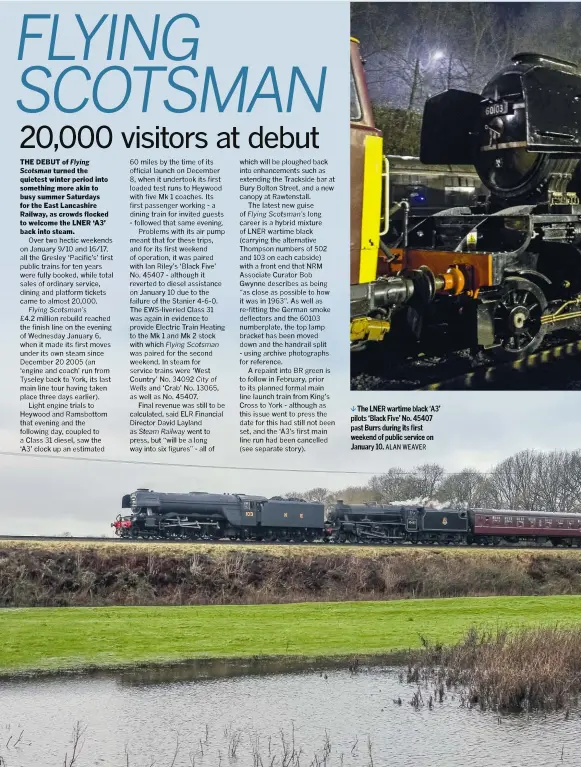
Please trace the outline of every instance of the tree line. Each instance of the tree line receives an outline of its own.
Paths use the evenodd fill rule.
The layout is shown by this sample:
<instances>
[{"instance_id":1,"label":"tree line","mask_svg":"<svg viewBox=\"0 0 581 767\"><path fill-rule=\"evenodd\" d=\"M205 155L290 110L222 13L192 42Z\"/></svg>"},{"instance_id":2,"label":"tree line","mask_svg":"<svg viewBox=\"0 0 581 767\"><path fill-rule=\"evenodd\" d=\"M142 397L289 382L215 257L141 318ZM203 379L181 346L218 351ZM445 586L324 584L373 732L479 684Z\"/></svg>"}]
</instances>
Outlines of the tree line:
<instances>
[{"instance_id":1,"label":"tree line","mask_svg":"<svg viewBox=\"0 0 581 767\"><path fill-rule=\"evenodd\" d=\"M488 3L479 2L437 3L352 3L352 34L361 41L361 52L365 62L368 84L379 127L383 130L388 154L417 154L422 111L425 100L436 93L451 88L480 92L487 81L518 52L530 51L581 63L581 36L578 32L581 19L581 9L578 3Z\"/></svg>"},{"instance_id":2,"label":"tree line","mask_svg":"<svg viewBox=\"0 0 581 767\"><path fill-rule=\"evenodd\" d=\"M468 467L452 474L436 463L428 463L417 466L411 472L395 467L388 469L386 473L373 475L367 484L358 486L352 485L336 491L317 486L305 492L291 492L285 496L324 503L329 506L342 499L345 503L385 503L411 501L425 503L432 501L462 507L525 510L534 510L559 513L581 511L581 451L559 451L545 452L527 450L519 452L495 465L490 471L484 472Z\"/></svg>"}]
</instances>

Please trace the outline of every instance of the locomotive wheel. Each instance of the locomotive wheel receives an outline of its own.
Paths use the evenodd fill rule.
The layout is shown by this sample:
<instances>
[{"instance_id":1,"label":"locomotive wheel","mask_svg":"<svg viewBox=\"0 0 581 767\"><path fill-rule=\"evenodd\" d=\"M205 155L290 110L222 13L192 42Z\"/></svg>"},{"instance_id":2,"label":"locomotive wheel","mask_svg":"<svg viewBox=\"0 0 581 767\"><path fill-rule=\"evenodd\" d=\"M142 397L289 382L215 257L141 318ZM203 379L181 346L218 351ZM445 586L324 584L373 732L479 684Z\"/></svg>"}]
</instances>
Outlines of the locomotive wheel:
<instances>
[{"instance_id":1,"label":"locomotive wheel","mask_svg":"<svg viewBox=\"0 0 581 767\"><path fill-rule=\"evenodd\" d=\"M509 277L504 280L502 293L494 310L493 318L495 339L499 345L493 350L496 357L503 359L517 359L536 350L544 339L545 329L541 322L541 318L547 307L547 300L541 289L532 281L518 277Z\"/></svg>"}]
</instances>

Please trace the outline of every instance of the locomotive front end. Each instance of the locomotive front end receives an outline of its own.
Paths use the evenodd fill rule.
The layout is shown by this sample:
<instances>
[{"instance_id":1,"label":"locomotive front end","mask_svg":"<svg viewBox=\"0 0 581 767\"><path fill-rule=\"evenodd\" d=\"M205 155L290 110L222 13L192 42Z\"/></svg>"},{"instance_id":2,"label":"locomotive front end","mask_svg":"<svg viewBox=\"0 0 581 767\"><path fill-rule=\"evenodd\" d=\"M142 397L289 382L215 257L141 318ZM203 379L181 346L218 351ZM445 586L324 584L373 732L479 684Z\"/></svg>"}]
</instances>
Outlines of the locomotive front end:
<instances>
[{"instance_id":1,"label":"locomotive front end","mask_svg":"<svg viewBox=\"0 0 581 767\"><path fill-rule=\"evenodd\" d=\"M490 191L495 203L503 208L508 204L551 204L574 200L574 193L567 197L566 193L581 153L581 78L574 63L534 53L522 53L514 56L510 64L494 75L479 94L451 89L426 100L422 125L420 159L425 164L467 163L474 166L481 180Z\"/></svg>"}]
</instances>

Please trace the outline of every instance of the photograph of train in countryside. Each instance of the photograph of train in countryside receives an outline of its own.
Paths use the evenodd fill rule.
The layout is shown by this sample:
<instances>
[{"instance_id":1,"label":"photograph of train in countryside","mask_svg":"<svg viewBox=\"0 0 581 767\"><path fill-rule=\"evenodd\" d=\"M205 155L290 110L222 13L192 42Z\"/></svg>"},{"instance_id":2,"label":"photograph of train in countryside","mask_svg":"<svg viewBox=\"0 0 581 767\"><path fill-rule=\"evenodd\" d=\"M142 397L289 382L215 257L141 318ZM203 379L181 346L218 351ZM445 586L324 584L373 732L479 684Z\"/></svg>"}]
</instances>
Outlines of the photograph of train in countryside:
<instances>
[{"instance_id":1,"label":"photograph of train in countryside","mask_svg":"<svg viewBox=\"0 0 581 767\"><path fill-rule=\"evenodd\" d=\"M351 76L351 218L350 281L352 389L578 389L581 384L581 82L581 43L576 33L579 11L572 3L552 3L550 8L532 3L357 3L352 5Z\"/></svg>"},{"instance_id":2,"label":"photograph of train in countryside","mask_svg":"<svg viewBox=\"0 0 581 767\"><path fill-rule=\"evenodd\" d=\"M281 547L287 544L391 546L420 546L424 545L568 548L581 546L581 451L540 452L525 450L510 456L484 472L467 467L460 471L449 473L438 463L423 463L410 472L393 465L385 473L372 476L366 485L350 486L334 491L320 487L273 497L232 493L187 492L159 492L142 488L121 497L121 511L112 524L116 537L126 541L205 542L252 542Z\"/></svg>"}]
</instances>

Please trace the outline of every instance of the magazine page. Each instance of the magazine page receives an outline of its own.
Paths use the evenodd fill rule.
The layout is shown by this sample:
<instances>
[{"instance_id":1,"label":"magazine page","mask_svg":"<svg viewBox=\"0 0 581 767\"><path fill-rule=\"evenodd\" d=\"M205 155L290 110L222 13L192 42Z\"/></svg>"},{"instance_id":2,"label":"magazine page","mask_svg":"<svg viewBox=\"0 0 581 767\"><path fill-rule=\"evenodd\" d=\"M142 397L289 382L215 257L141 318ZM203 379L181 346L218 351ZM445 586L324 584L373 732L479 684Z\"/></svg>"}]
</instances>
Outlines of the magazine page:
<instances>
[{"instance_id":1,"label":"magazine page","mask_svg":"<svg viewBox=\"0 0 581 767\"><path fill-rule=\"evenodd\" d=\"M3 258L0 269L3 374L0 378L0 473L4 498L0 538L0 765L251 767L491 765L576 763L580 652L581 457L577 419L581 369L581 56L578 3L348 2L344 0L56 1L0 0L3 75L1 133Z\"/></svg>"}]
</instances>

